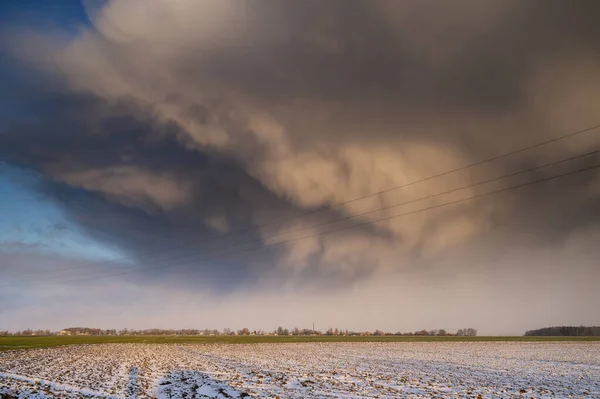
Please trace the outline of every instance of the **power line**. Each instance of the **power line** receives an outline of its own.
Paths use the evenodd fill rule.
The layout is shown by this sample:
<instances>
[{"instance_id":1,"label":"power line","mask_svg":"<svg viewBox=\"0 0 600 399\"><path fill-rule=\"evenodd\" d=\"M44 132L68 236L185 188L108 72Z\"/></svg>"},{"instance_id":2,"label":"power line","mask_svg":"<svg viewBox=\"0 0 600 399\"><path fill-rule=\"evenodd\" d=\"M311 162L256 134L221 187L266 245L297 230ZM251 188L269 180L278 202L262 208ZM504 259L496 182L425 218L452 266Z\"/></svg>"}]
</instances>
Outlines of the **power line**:
<instances>
[{"instance_id":1,"label":"power line","mask_svg":"<svg viewBox=\"0 0 600 399\"><path fill-rule=\"evenodd\" d=\"M493 178L455 188L438 193L400 202L373 210L351 215L333 220L320 223L271 235L244 241L232 245L226 246L220 249L227 249L257 242L261 242L269 239L316 228L340 222L357 218L390 209L430 199L482 185L506 179L520 175L560 164L600 153L600 149L540 165ZM185 258L197 254L202 254L201 250L165 259L161 259L143 263L145 265ZM22 276L25 275L45 273L53 273L57 270L48 270L46 271L34 272L15 274L10 275ZM132 267L141 264L137 263L133 265L128 265L118 268L110 269L113 270L119 270ZM61 278L66 276L52 276L48 278Z\"/></svg>"},{"instance_id":2,"label":"power line","mask_svg":"<svg viewBox=\"0 0 600 399\"><path fill-rule=\"evenodd\" d=\"M600 128L600 124L592 126L560 136L499 155L467 165L434 175L407 183L369 194L332 204L299 214L284 218L273 220L265 223L235 231L219 236L193 242L193 244L202 244L235 236L276 224L282 223L318 213L327 210L397 190L462 171L533 149L591 131ZM50 270L50 272L56 272L94 267L137 258L178 249L191 247L192 242L190 241L183 244L172 247L168 247L135 255L103 261Z\"/></svg>"},{"instance_id":3,"label":"power line","mask_svg":"<svg viewBox=\"0 0 600 399\"><path fill-rule=\"evenodd\" d=\"M426 211L466 202L492 195L501 193L569 176L600 168L600 164L595 165L556 175L488 192L461 199L448 202L412 211L363 222L335 229L272 243L266 243L256 247L210 256L205 258L177 264L161 265L137 270L127 271L119 273L82 278L72 280L58 281L64 283L83 281L105 277L112 277L131 274L143 271L154 270L186 265L213 259L257 250L278 245L302 240L314 237L331 234L350 229L364 226L419 213ZM32 284L13 284L0 287L11 287L31 285Z\"/></svg>"}]
</instances>

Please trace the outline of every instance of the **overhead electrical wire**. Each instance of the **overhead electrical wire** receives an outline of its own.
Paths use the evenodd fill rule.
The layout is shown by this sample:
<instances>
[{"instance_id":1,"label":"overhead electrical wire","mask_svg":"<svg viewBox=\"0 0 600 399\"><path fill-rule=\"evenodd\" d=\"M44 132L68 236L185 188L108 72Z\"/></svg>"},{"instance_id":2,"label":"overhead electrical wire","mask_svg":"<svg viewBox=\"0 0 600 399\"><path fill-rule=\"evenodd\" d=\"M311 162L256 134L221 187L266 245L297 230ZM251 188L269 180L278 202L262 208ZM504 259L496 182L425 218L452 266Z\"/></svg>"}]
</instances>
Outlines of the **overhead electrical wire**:
<instances>
[{"instance_id":1,"label":"overhead electrical wire","mask_svg":"<svg viewBox=\"0 0 600 399\"><path fill-rule=\"evenodd\" d=\"M560 174L531 181L476 195L399 214L366 221L351 225L294 238L270 243L264 243L258 246L235 251L218 254L199 259L194 259L188 262L167 264L133 270L129 270L120 273L109 273L109 274L82 278L59 282L74 282L107 277L112 277L136 273L143 271L161 269L186 265L246 252L258 250L268 247L334 233L345 230L377 223L384 221L443 207L477 199L491 195L509 191L540 183L589 171L599 168L600 164L597 164ZM479 185L511 177L572 160L600 153L600 150L590 152L551 163L480 182L417 199L411 202L420 201L436 197ZM20 286L29 284L12 284L8 286ZM250 243L251 242L245 242L234 245L238 246ZM102 272L109 272L120 269L103 270ZM60 276L62 278L73 276ZM265 238L260 239L262 242ZM124 268L129 269L130 266Z\"/></svg>"},{"instance_id":2,"label":"overhead electrical wire","mask_svg":"<svg viewBox=\"0 0 600 399\"><path fill-rule=\"evenodd\" d=\"M232 244L219 249L226 249L252 243L265 241L265 240L303 231L365 216L386 210L430 199L482 185L502 180L560 164L593 155L599 154L600 150L596 150L555 161L522 170L459 187L438 193L425 196L393 204L357 214L350 215L340 218L294 229L279 233L248 240ZM193 252L173 257L146 262L142 262L143 265L153 264L158 262L171 261L188 257L202 253L204 251L193 251ZM133 266L140 265L140 262L133 265L128 265L118 268L108 269L111 270L119 270L123 268L128 268ZM19 276L34 274L38 275L38 272L31 272L27 273L15 274ZM50 272L54 272L57 270L47 270L46 273ZM60 278L65 276L56 276Z\"/></svg>"},{"instance_id":3,"label":"overhead electrical wire","mask_svg":"<svg viewBox=\"0 0 600 399\"><path fill-rule=\"evenodd\" d=\"M179 249L188 248L192 245L203 244L243 234L269 226L316 214L323 211L352 203L383 194L442 177L488 163L496 161L503 158L530 150L595 130L600 128L599 124L558 136L548 140L527 146L483 160L434 175L376 192L325 206L320 208L284 218L274 220L261 224L242 229L218 236L198 241L190 241L185 244L175 246L137 254L131 256L84 264L55 269L50 269L43 271L19 273L10 275L17 276L44 273L57 272L90 268L99 266L138 258ZM289 234L298 230L294 230L278 234ZM178 255L177 257L165 259L166 260L182 258ZM152 263L156 261L150 261L143 264ZM263 237L257 240L262 240L266 237Z\"/></svg>"}]
</instances>

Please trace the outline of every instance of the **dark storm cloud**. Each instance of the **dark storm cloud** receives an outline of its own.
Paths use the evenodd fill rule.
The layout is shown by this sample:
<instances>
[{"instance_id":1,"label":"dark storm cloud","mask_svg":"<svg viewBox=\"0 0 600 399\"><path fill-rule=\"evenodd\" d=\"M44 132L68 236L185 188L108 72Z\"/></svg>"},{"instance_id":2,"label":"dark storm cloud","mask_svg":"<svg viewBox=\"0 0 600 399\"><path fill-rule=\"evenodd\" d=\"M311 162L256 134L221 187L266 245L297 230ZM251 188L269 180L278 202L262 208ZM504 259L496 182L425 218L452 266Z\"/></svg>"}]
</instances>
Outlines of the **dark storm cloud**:
<instances>
[{"instance_id":1,"label":"dark storm cloud","mask_svg":"<svg viewBox=\"0 0 600 399\"><path fill-rule=\"evenodd\" d=\"M170 274L170 268L160 268L164 264L185 265L174 269L196 277L201 276L203 284L222 290L241 280L251 281L253 277L248 275L237 259L200 261L215 254L217 250L242 241L252 241L255 245L260 244L255 231L237 235L234 240L217 240L219 233L244 230L252 225L254 216L265 206L278 214L294 210L276 198L231 161L206 155L181 146L168 133L177 126L160 126L129 116L127 110L134 108L126 103L117 105L118 111L107 110L107 105L86 96L57 96L49 95L36 122L15 123L12 132L5 132L3 153L10 162L48 173L49 179L36 184L35 188L48 199L56 203L90 236L126 251L137 264L149 267L148 275L155 278ZM189 197L184 204L174 209L163 210L154 198L126 191L121 195L104 195L52 180L54 171L105 170L116 165L123 167L130 166L154 173L167 173L173 179L183 178L190 182ZM80 269L73 268L73 278L85 278L104 275L103 271L118 273L135 269L120 262L111 265ZM108 170L98 177L109 181L114 178ZM215 227L210 224L210 217L217 217L223 222ZM273 262L263 261L260 269L267 269ZM164 129L158 133L162 138L155 138L157 128ZM59 273L59 276L68 277L70 273ZM150 252L153 256L142 256Z\"/></svg>"},{"instance_id":2,"label":"dark storm cloud","mask_svg":"<svg viewBox=\"0 0 600 399\"><path fill-rule=\"evenodd\" d=\"M31 76L48 76L48 81L25 92L10 83L20 109L0 132L0 158L41 171L49 181L40 190L58 203L93 236L136 254L254 225L262 221L381 190L599 122L592 111L569 114L577 105L561 103L563 86L586 87L600 81L598 71L574 76L588 65L599 65L600 7L596 1L581 1L575 6L565 1L498 2L382 1L191 2L178 5L157 1L148 3L148 13L141 15L134 8L144 3L112 2L96 17L95 30L86 30L66 47L41 41L36 46L17 40L12 46L29 62L37 57L44 73L30 67ZM438 233L445 247L465 244L446 239L463 237L474 246L479 235L501 230L508 236L533 234L548 243L598 221L597 173L591 173L536 189L518 190L507 200L495 197L405 223L394 221L320 239L303 249L291 244L290 255L279 249L217 262L200 263L185 269L201 275L209 271L223 284L249 281L271 273L282 278L306 282L319 278L329 284L361 280L382 265L396 262L396 251L420 255ZM541 163L548 158L534 152L486 166L484 171L492 174ZM552 150L556 157L592 147L592 139L571 147L560 144ZM458 185L479 181L481 175L464 173L453 181ZM362 211L351 207L342 207L313 220ZM252 239L278 231L251 231L243 238ZM357 236L374 246L362 248L353 243ZM588 106L600 97L600 92L584 99ZM405 196L422 196L416 187ZM304 265L281 270L278 264ZM454 185L438 183L441 190Z\"/></svg>"},{"instance_id":3,"label":"dark storm cloud","mask_svg":"<svg viewBox=\"0 0 600 399\"><path fill-rule=\"evenodd\" d=\"M415 110L434 111L439 107L461 110L501 112L523 107L523 86L539 64L563 57L599 56L595 44L600 34L596 21L600 7L593 1L580 3L578 7L572 7L562 1L533 1L525 5L512 1L481 2L469 1L454 4L437 1L379 2L375 3L362 1L300 2L287 1L245 9L250 32L241 27L231 27L235 42L203 51L182 54L175 67L185 80L202 87L207 79L215 79L271 106L304 98L320 101L343 101L351 105L362 102L366 112L394 111L406 118Z\"/></svg>"}]
</instances>

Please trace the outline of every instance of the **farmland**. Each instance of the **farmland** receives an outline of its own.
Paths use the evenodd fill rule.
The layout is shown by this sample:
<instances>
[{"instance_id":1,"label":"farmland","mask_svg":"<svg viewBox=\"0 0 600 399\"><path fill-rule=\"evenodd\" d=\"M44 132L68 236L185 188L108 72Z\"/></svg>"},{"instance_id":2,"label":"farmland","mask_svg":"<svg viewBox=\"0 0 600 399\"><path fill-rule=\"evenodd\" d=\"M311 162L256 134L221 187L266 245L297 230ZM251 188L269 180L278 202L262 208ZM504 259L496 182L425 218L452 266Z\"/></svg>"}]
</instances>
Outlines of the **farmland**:
<instances>
[{"instance_id":1,"label":"farmland","mask_svg":"<svg viewBox=\"0 0 600 399\"><path fill-rule=\"evenodd\" d=\"M223 335L215 336L129 336L16 336L0 337L0 350L28 349L83 344L120 343L135 343L192 344L218 343L227 344L274 343L329 342L479 342L483 341L492 342L496 341L511 342L566 341L570 342L583 341L600 341L600 337L541 337L529 336L525 337L513 336L498 337L494 336L465 337L449 336L445 337L435 336L301 336L230 336Z\"/></svg>"},{"instance_id":2,"label":"farmland","mask_svg":"<svg viewBox=\"0 0 600 399\"><path fill-rule=\"evenodd\" d=\"M283 337L252 337L256 339L280 339L279 343L249 344L241 341L250 337L234 337L239 345L186 343L183 337L179 343L107 343L95 345L72 345L24 350L10 350L0 353L0 394L40 399L47 398L233 398L253 397L260 398L433 398L600 398L600 342L565 341L493 341L478 339L457 342L452 340L407 340L392 342L282 342ZM66 337L91 339L95 337Z\"/></svg>"}]
</instances>

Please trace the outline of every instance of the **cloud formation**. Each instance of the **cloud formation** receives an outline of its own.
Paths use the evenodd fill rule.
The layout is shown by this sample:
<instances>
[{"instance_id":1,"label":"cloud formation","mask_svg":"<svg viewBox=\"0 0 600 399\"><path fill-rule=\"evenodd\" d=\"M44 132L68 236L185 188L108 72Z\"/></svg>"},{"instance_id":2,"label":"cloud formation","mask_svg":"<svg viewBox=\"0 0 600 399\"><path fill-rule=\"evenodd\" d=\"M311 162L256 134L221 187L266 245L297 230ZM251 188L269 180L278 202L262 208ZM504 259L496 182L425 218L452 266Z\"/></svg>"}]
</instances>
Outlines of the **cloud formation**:
<instances>
[{"instance_id":1,"label":"cloud formation","mask_svg":"<svg viewBox=\"0 0 600 399\"><path fill-rule=\"evenodd\" d=\"M15 57L28 65L28 73L46 80L35 92L18 97L22 108L32 110L36 118L15 116L0 132L0 157L39 171L48 179L42 191L93 236L122 247L139 262L201 259L226 252L229 245L247 241L246 247L272 243L272 236L303 229L280 237L285 239L321 233L325 228L311 226L355 214L357 218L326 227L333 228L384 218L495 189L597 162L594 157L485 187L473 187L452 195L362 215L367 211L434 194L597 148L595 131L482 166L276 224L264 223L389 189L598 123L596 104L600 103L598 52L600 6L591 0L574 7L563 1L464 1L458 4L435 1L216 1L115 0L89 12L92 23L67 40L38 32L22 33L10 46ZM470 276L475 285L507 265L492 261L501 252L537 253L595 230L598 217L598 172L592 172L511 193L414 214L229 257L140 273L150 280L165 279L181 285L186 276L205 277L213 289L259 290L268 287L294 291L309 287L349 290L391 274L392 281L402 281L420 270L451 270L456 276ZM512 271L516 277L540 270L533 260ZM600 270L576 263L565 266L596 278ZM165 247L180 248L151 258L134 255ZM206 238L241 230L246 233L207 243ZM423 296L440 288L422 287ZM451 267L443 259L454 257Z\"/></svg>"}]
</instances>

